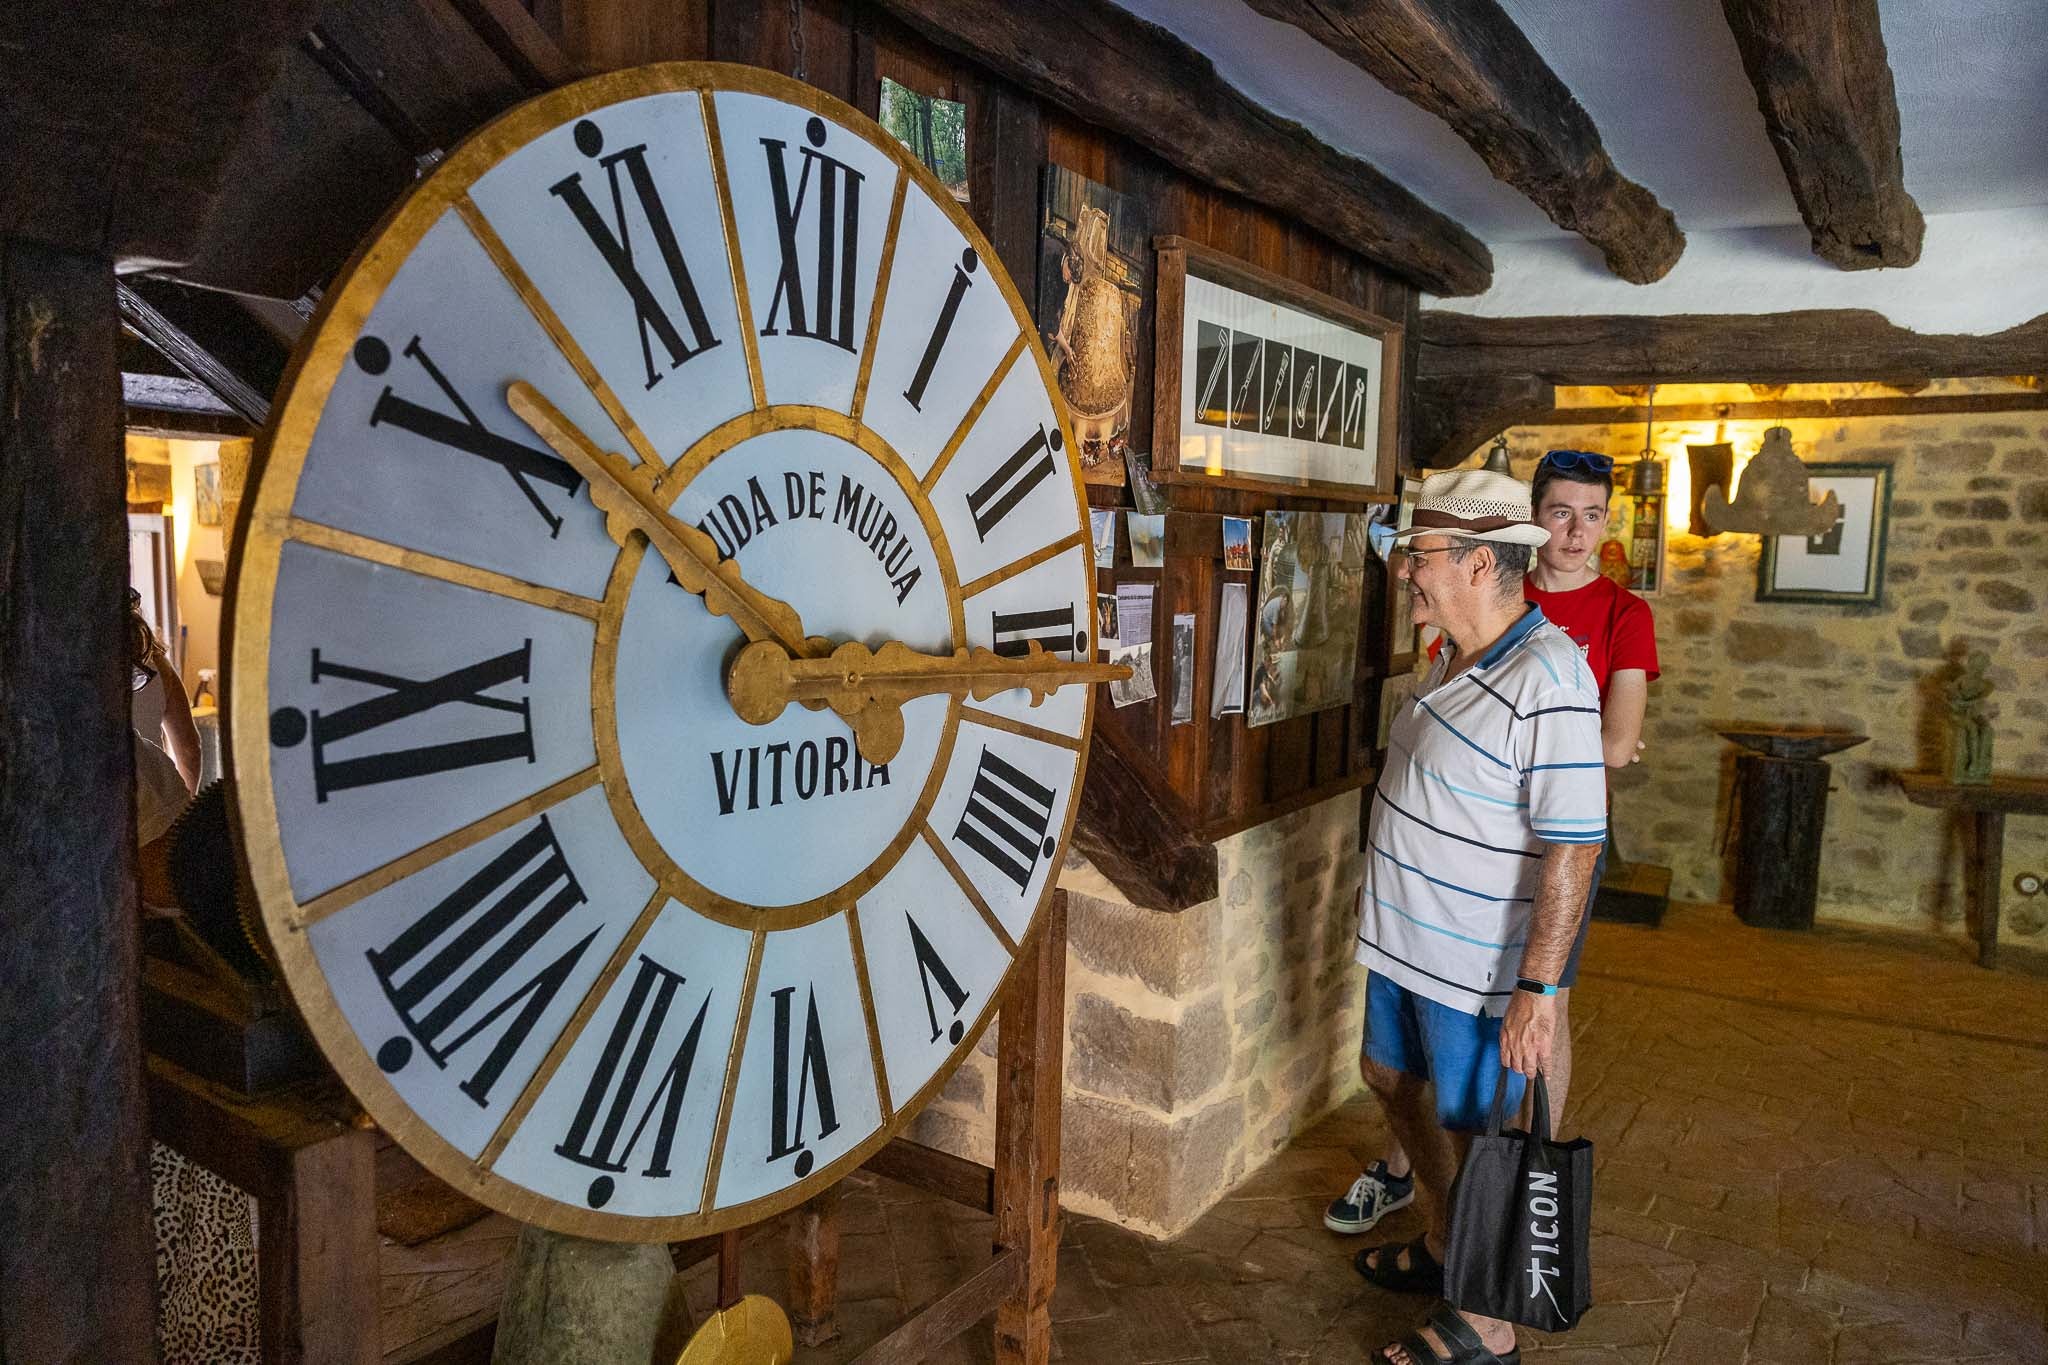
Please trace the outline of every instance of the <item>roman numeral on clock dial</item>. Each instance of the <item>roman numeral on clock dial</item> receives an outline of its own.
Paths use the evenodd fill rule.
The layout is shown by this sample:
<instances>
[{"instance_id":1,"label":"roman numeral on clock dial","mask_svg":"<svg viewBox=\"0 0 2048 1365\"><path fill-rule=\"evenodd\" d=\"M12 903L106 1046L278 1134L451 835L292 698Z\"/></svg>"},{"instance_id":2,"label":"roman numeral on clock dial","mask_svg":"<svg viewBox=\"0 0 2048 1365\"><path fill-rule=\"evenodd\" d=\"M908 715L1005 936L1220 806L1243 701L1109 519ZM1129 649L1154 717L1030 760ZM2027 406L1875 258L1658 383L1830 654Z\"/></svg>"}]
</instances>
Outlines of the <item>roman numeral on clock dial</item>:
<instances>
[{"instance_id":1,"label":"roman numeral on clock dial","mask_svg":"<svg viewBox=\"0 0 2048 1365\"><path fill-rule=\"evenodd\" d=\"M316 685L329 679L342 679L382 689L375 695L328 712L281 708L270 717L273 745L290 750L311 734L311 766L316 800L325 803L334 792L510 760L534 761L532 718L527 696L493 695L493 688L530 681L532 642L529 638L513 649L420 681L323 657L318 647L311 652L311 678ZM510 716L503 729L484 735L335 756L329 748L365 735L374 737L378 731L445 706L465 705Z\"/></svg>"},{"instance_id":2,"label":"roman numeral on clock dial","mask_svg":"<svg viewBox=\"0 0 2048 1365\"><path fill-rule=\"evenodd\" d=\"M985 907L1013 942L1021 942L1042 890L1057 870L1050 862L1066 822L1079 741L971 708L964 709L949 767L929 816L933 843L970 899Z\"/></svg>"},{"instance_id":3,"label":"roman numeral on clock dial","mask_svg":"<svg viewBox=\"0 0 2048 1365\"><path fill-rule=\"evenodd\" d=\"M828 136L823 120L811 119L805 134L810 145L797 147L798 168L793 176L788 143L778 138L760 137L772 199L779 265L762 335L777 335L778 327L789 335L820 340L848 351L853 351L863 173L821 150ZM806 207L815 226L815 246L798 238Z\"/></svg>"}]
</instances>

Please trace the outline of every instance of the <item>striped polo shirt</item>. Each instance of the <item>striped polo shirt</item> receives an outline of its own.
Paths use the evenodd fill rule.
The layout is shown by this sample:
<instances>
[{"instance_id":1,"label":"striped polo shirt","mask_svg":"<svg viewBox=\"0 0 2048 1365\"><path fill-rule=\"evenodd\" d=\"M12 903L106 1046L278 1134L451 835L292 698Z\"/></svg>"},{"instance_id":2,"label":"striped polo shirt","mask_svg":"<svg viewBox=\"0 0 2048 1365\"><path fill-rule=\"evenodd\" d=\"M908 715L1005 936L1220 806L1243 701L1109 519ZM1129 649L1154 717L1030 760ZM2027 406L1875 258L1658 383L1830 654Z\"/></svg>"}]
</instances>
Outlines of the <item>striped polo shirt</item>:
<instances>
[{"instance_id":1,"label":"striped polo shirt","mask_svg":"<svg viewBox=\"0 0 2048 1365\"><path fill-rule=\"evenodd\" d=\"M1512 993L1531 921L1540 860L1547 843L1601 843L1606 827L1606 784L1597 689L1578 647L1533 604L1473 666L1445 682L1450 651L1439 657L1391 727L1388 754L1374 793L1362 887L1358 961L1412 991L1465 1013L1502 1015Z\"/></svg>"}]
</instances>

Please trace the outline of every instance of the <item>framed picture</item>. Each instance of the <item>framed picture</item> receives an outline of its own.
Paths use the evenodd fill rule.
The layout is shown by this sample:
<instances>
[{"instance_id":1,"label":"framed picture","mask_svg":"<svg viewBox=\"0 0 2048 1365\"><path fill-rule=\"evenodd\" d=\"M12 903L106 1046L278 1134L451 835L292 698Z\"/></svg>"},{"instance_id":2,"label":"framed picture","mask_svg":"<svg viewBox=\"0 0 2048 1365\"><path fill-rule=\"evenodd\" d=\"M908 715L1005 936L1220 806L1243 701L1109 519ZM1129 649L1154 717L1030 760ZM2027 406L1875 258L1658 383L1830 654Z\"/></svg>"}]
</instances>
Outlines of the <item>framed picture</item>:
<instances>
[{"instance_id":1,"label":"framed picture","mask_svg":"<svg viewBox=\"0 0 2048 1365\"><path fill-rule=\"evenodd\" d=\"M1260 726L1334 706L1349 705L1353 697L1366 551L1363 516L1343 513L1268 511L1265 516L1264 544L1251 625L1253 664L1246 724Z\"/></svg>"},{"instance_id":2,"label":"framed picture","mask_svg":"<svg viewBox=\"0 0 2048 1365\"><path fill-rule=\"evenodd\" d=\"M1047 165L1043 178L1037 323L1060 390L1068 404L1085 481L1122 486L1138 362L1138 322L1154 274L1145 200L1117 193L1062 166Z\"/></svg>"},{"instance_id":3,"label":"framed picture","mask_svg":"<svg viewBox=\"0 0 2048 1365\"><path fill-rule=\"evenodd\" d=\"M968 122L966 104L915 92L885 76L880 81L877 121L909 149L915 157L936 175L956 200L968 203L966 128Z\"/></svg>"},{"instance_id":4,"label":"framed picture","mask_svg":"<svg viewBox=\"0 0 2048 1365\"><path fill-rule=\"evenodd\" d=\"M1412 667L1417 649L1417 630L1412 617L1412 595L1394 572L1391 556L1384 562L1387 602L1386 667L1389 674L1403 673ZM1398 502L1392 522L1395 531L1406 530L1412 525L1414 513L1419 504L1423 479L1410 476L1400 481Z\"/></svg>"},{"instance_id":5,"label":"framed picture","mask_svg":"<svg viewBox=\"0 0 2048 1365\"><path fill-rule=\"evenodd\" d=\"M1394 492L1402 325L1177 236L1157 237L1157 321L1154 377L1155 475L1162 482L1194 483L1362 502L1385 501Z\"/></svg>"},{"instance_id":6,"label":"framed picture","mask_svg":"<svg viewBox=\"0 0 2048 1365\"><path fill-rule=\"evenodd\" d=\"M1831 463L1809 465L1809 496L1816 501L1829 491L1835 494L1843 514L1830 530L1818 536L1771 536L1763 537L1757 601L1875 604L1881 601L1892 467L1881 463Z\"/></svg>"}]
</instances>

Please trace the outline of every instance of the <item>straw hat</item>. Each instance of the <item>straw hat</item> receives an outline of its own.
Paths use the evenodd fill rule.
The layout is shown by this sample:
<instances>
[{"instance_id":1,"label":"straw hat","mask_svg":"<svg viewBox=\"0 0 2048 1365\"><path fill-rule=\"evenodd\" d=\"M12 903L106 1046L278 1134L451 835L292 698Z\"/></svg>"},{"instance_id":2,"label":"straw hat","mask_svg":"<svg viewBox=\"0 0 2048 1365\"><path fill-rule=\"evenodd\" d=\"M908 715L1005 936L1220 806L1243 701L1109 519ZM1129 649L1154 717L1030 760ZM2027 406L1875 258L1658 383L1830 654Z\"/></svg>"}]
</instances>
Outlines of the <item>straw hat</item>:
<instances>
[{"instance_id":1,"label":"straw hat","mask_svg":"<svg viewBox=\"0 0 2048 1365\"><path fill-rule=\"evenodd\" d=\"M1396 544L1429 533L1539 547L1549 543L1550 533L1534 523L1529 484L1510 476L1480 468L1438 473L1425 479L1411 525L1396 532L1393 539Z\"/></svg>"}]
</instances>

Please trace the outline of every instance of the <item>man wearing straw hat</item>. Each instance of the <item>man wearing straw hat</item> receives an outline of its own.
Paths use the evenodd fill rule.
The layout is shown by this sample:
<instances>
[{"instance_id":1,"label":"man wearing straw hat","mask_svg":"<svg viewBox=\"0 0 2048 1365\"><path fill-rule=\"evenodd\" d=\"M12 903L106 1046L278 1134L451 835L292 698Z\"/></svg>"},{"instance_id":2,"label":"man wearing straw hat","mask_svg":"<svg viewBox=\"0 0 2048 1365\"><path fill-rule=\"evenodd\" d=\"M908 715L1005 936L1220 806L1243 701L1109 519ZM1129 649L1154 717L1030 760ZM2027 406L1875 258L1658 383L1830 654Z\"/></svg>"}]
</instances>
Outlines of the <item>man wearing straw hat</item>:
<instances>
[{"instance_id":1,"label":"man wearing straw hat","mask_svg":"<svg viewBox=\"0 0 2048 1365\"><path fill-rule=\"evenodd\" d=\"M1589 894L1607 823L1599 693L1577 645L1523 597L1523 578L1549 531L1533 523L1528 485L1505 474L1471 469L1434 475L1424 483L1412 525L1395 535L1395 591L1409 592L1415 622L1436 626L1450 641L1391 727L1387 759L1372 800L1357 959L1369 968L1362 1071L1412 1160L1428 1230L1410 1244L1370 1247L1353 1262L1364 1277L1388 1289L1440 1294L1450 1188L1470 1134L1484 1127L1500 1066L1510 1068L1509 1104L1518 1104L1524 1080L1551 1065L1558 1026L1558 988ZM1383 1358L1398 1365L1517 1365L1513 1325L1444 1307L1408 1343L1388 1346Z\"/></svg>"}]
</instances>

